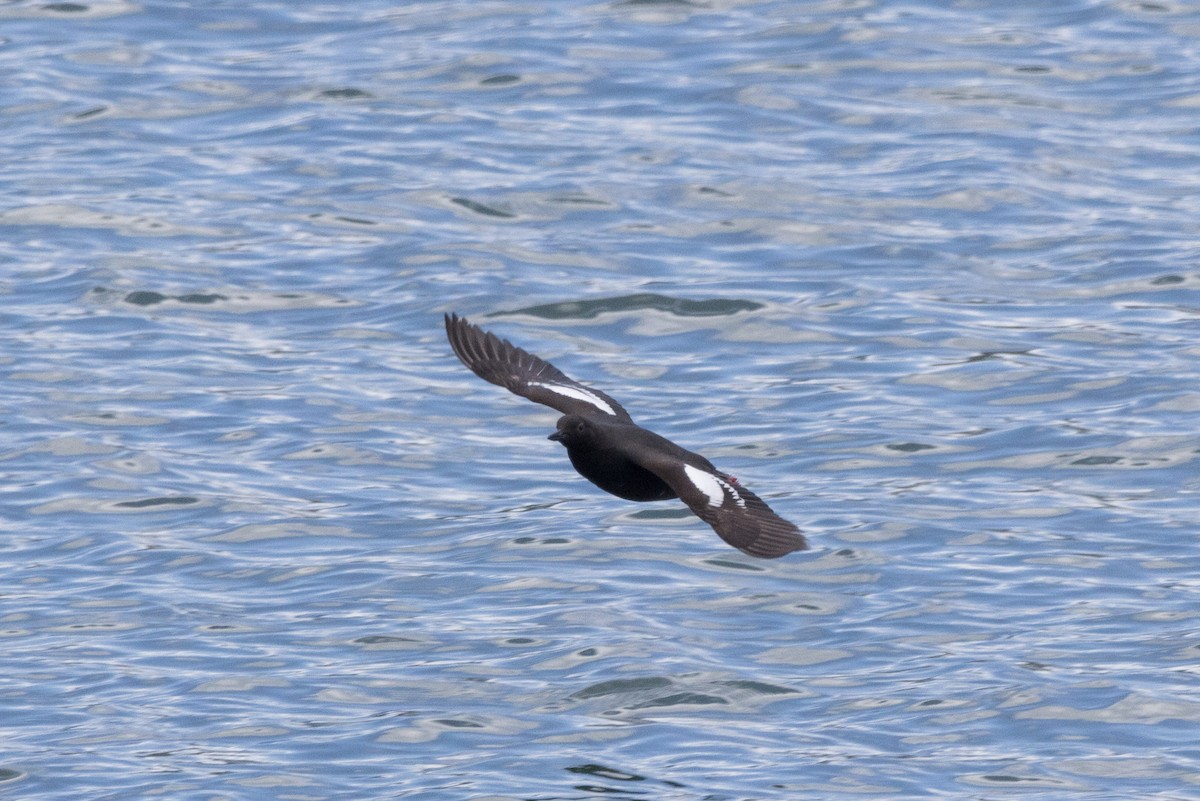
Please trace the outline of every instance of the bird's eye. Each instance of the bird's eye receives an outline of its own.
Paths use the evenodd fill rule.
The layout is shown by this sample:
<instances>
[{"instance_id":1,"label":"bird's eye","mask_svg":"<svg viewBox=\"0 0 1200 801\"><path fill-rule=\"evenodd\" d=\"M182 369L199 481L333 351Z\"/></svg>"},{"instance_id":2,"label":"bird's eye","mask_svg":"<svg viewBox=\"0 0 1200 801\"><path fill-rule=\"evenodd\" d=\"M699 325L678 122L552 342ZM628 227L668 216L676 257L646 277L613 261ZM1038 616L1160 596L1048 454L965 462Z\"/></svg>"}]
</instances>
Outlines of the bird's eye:
<instances>
[{"instance_id":1,"label":"bird's eye","mask_svg":"<svg viewBox=\"0 0 1200 801\"><path fill-rule=\"evenodd\" d=\"M576 425L576 431L579 433L583 433L585 429L585 424L582 422L578 422Z\"/></svg>"}]
</instances>

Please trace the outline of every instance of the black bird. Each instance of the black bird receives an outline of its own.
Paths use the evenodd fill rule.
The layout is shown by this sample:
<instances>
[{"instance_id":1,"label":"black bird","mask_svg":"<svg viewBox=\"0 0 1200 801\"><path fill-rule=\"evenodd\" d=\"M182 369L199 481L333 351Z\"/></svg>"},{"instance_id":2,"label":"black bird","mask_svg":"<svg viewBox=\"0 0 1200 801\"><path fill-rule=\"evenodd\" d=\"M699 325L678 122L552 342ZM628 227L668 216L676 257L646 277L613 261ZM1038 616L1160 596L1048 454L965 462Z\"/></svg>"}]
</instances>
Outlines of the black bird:
<instances>
[{"instance_id":1,"label":"black bird","mask_svg":"<svg viewBox=\"0 0 1200 801\"><path fill-rule=\"evenodd\" d=\"M549 439L563 443L577 472L608 493L633 501L650 501L680 498L698 516L713 527L726 543L755 557L774 558L809 547L797 527L775 514L764 501L741 485L736 478L716 469L707 459L635 424L627 411L609 395L574 381L549 363L454 314L444 316L449 342L458 358L480 378L563 413Z\"/></svg>"}]
</instances>

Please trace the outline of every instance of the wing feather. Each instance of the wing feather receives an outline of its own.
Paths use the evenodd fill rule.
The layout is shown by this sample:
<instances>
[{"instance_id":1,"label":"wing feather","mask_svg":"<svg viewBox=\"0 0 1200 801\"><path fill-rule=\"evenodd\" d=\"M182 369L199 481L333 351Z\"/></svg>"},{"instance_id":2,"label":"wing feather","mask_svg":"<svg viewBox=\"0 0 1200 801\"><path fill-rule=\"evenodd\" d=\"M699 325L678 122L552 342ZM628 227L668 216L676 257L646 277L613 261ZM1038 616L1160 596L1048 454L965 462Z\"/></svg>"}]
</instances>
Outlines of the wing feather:
<instances>
[{"instance_id":1,"label":"wing feather","mask_svg":"<svg viewBox=\"0 0 1200 801\"><path fill-rule=\"evenodd\" d=\"M796 526L780 517L760 498L727 474L683 462L661 465L656 469L645 464L670 486L696 515L709 524L726 543L750 555L763 558L777 558L793 551L808 549L808 544Z\"/></svg>"},{"instance_id":2,"label":"wing feather","mask_svg":"<svg viewBox=\"0 0 1200 801\"><path fill-rule=\"evenodd\" d=\"M452 313L445 316L447 336L454 352L462 362L478 376L491 383L504 387L513 393L553 408L565 414L593 415L601 414L632 423L630 415L619 403L606 394L575 381L544 360Z\"/></svg>"}]
</instances>

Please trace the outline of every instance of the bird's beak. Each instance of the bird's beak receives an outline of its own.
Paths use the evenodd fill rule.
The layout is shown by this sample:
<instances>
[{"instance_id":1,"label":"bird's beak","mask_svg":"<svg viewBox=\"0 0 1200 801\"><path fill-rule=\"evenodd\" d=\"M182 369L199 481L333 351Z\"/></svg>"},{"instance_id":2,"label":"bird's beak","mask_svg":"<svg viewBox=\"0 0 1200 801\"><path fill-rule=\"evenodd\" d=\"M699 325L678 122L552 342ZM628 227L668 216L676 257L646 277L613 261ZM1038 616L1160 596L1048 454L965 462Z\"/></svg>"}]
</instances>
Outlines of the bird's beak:
<instances>
[{"instance_id":1,"label":"bird's beak","mask_svg":"<svg viewBox=\"0 0 1200 801\"><path fill-rule=\"evenodd\" d=\"M557 431L547 436L547 439L554 441L561 441L562 437L561 432Z\"/></svg>"}]
</instances>

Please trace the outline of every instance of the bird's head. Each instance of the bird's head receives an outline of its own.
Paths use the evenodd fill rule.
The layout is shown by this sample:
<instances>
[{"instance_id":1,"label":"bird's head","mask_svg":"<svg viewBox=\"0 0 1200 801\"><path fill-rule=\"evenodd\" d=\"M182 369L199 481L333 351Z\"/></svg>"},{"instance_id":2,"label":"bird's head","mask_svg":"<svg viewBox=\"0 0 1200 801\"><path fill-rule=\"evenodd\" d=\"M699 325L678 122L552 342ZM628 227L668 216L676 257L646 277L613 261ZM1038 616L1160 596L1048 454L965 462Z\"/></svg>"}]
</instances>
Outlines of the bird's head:
<instances>
[{"instance_id":1,"label":"bird's head","mask_svg":"<svg viewBox=\"0 0 1200 801\"><path fill-rule=\"evenodd\" d=\"M582 416L576 415L565 415L558 420L556 430L553 434L549 435L548 439L562 443L567 448L586 446L594 442L599 433L595 425Z\"/></svg>"}]
</instances>

